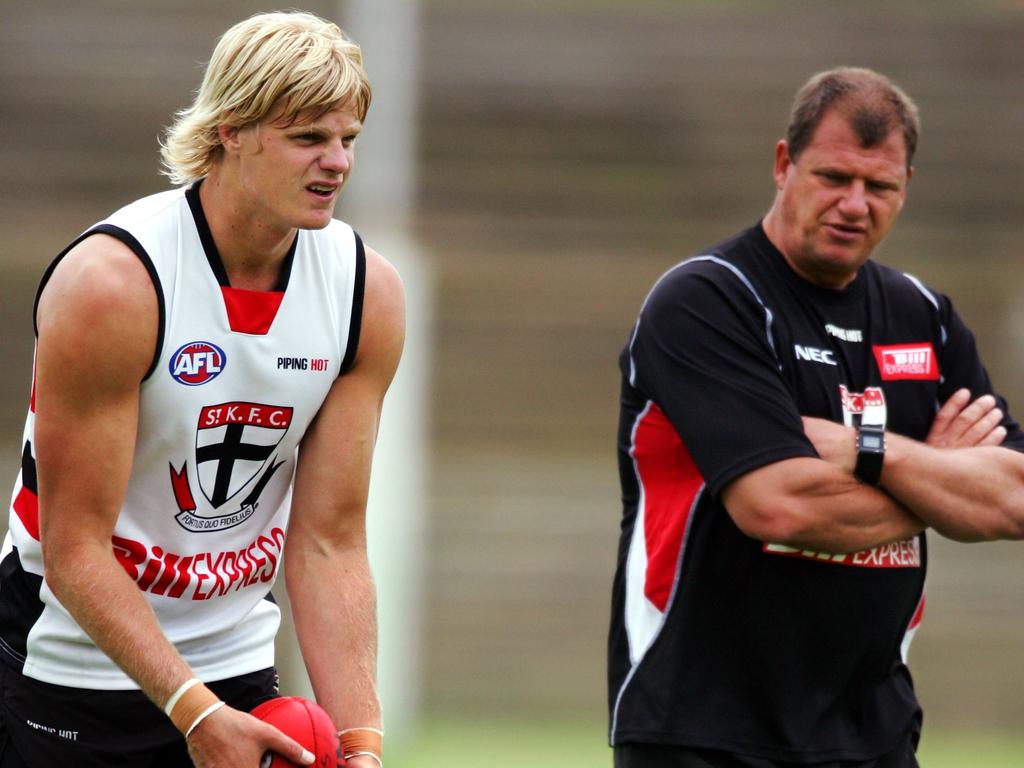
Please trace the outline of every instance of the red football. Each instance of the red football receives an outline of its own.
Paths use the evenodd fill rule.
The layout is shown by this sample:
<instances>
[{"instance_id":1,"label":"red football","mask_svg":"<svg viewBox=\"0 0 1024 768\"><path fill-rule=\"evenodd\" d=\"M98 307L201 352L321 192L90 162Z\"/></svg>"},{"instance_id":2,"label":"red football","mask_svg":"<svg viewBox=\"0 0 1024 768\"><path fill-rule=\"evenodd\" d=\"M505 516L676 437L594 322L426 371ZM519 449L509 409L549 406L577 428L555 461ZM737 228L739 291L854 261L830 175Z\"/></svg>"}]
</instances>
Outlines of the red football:
<instances>
[{"instance_id":1,"label":"red football","mask_svg":"<svg viewBox=\"0 0 1024 768\"><path fill-rule=\"evenodd\" d=\"M314 768L335 768L339 763L337 755L339 744L335 726L326 711L313 701L296 696L274 698L257 706L250 714L274 726L315 754ZM275 754L269 762L264 760L261 768L294 768L297 764Z\"/></svg>"}]
</instances>

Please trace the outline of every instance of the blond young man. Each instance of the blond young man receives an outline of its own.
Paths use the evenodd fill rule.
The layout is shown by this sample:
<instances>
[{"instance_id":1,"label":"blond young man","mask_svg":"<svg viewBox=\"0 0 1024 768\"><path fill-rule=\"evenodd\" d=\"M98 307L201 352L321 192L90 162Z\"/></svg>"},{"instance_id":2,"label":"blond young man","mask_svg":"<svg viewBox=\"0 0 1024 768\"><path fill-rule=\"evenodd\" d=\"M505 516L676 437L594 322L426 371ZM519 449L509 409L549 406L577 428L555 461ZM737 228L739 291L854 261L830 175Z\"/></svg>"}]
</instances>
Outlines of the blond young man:
<instances>
[{"instance_id":1,"label":"blond young man","mask_svg":"<svg viewBox=\"0 0 1024 768\"><path fill-rule=\"evenodd\" d=\"M372 96L358 47L336 26L307 13L260 14L227 30L214 52L194 104L179 114L163 145L164 164L178 188L133 202L80 236L46 271L36 299L37 344L33 394L0 572L0 672L3 676L0 766L92 765L256 768L268 751L305 765L313 756L276 729L246 713L278 692L272 650L280 614L268 591L282 566L302 653L317 698L342 732L345 755L353 768L380 767L381 716L375 685L375 592L366 555L365 510L373 448L384 397L399 361L404 335L404 293L396 271L331 213L353 166L355 145Z\"/></svg>"}]
</instances>

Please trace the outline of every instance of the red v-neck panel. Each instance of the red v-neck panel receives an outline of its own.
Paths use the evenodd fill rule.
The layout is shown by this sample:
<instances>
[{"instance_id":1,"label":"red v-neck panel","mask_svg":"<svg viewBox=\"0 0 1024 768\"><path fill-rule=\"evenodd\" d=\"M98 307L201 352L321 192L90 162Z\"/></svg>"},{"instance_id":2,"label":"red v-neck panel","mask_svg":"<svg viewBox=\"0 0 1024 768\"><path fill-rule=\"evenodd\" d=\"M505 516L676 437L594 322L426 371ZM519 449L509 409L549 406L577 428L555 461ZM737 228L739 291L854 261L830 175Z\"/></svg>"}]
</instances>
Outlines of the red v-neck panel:
<instances>
[{"instance_id":1,"label":"red v-neck panel","mask_svg":"<svg viewBox=\"0 0 1024 768\"><path fill-rule=\"evenodd\" d=\"M199 179L185 190L185 196L194 220L201 243L212 272L220 287L231 331L255 335L267 335L281 303L289 282L299 237L297 231L283 262L275 290L264 292L231 287L228 276L213 238L199 195L199 188L204 179Z\"/></svg>"},{"instance_id":2,"label":"red v-neck panel","mask_svg":"<svg viewBox=\"0 0 1024 768\"><path fill-rule=\"evenodd\" d=\"M255 335L264 335L268 333L284 297L284 291L257 291L221 286L222 293L231 331Z\"/></svg>"}]
</instances>

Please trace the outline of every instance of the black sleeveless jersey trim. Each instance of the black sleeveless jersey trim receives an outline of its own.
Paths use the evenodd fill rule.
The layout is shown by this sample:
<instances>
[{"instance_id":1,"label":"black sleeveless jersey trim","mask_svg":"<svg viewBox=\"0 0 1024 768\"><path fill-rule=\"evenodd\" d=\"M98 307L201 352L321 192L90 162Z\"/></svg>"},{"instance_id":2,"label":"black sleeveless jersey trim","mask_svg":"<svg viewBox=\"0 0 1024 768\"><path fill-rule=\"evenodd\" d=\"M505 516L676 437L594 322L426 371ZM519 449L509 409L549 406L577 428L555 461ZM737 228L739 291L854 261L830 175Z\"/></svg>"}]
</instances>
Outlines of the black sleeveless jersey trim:
<instances>
[{"instance_id":1,"label":"black sleeveless jersey trim","mask_svg":"<svg viewBox=\"0 0 1024 768\"><path fill-rule=\"evenodd\" d=\"M225 269L202 206L199 194L199 188L204 179L200 179L185 190L185 196L191 212L207 259L211 269L221 287L230 288L230 281ZM277 282L272 290L279 292L286 292L297 247L299 232L297 231L283 262Z\"/></svg>"},{"instance_id":2,"label":"black sleeveless jersey trim","mask_svg":"<svg viewBox=\"0 0 1024 768\"><path fill-rule=\"evenodd\" d=\"M354 362L360 338L365 289L366 269L366 258L364 244L359 234L355 233L356 255L352 307L346 353L339 369L339 376L344 374L350 370Z\"/></svg>"},{"instance_id":3,"label":"black sleeveless jersey trim","mask_svg":"<svg viewBox=\"0 0 1024 768\"><path fill-rule=\"evenodd\" d=\"M155 349L151 365L141 380L146 381L153 373L158 365L164 342L166 319L166 310L161 281L152 260L146 250L132 234L121 228L110 224L100 224L89 229L73 241L55 257L44 272L36 292L33 307L33 326L35 335L38 339L37 311L42 292L56 268L65 256L77 245L94 234L106 234L120 241L135 253L146 269L154 285L158 306L158 325Z\"/></svg>"}]
</instances>

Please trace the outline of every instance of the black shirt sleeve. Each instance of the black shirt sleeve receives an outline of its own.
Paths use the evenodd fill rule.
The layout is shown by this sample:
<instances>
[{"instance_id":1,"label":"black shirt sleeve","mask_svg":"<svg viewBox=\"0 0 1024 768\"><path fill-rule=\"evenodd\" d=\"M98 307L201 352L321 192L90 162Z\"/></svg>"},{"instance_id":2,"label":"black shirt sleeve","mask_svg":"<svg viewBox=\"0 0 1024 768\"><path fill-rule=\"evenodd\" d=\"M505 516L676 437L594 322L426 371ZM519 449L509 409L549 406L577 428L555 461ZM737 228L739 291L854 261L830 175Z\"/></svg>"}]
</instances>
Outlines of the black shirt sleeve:
<instances>
[{"instance_id":1,"label":"black shirt sleeve","mask_svg":"<svg viewBox=\"0 0 1024 768\"><path fill-rule=\"evenodd\" d=\"M799 410L780 375L771 334L771 315L748 283L722 260L695 259L674 268L657 283L642 309L624 361L630 384L660 407L667 416L693 458L710 491L716 496L726 483L755 468L787 458L817 455L803 431Z\"/></svg>"},{"instance_id":2,"label":"black shirt sleeve","mask_svg":"<svg viewBox=\"0 0 1024 768\"><path fill-rule=\"evenodd\" d=\"M1007 429L1007 435L1003 442L1003 446L1024 452L1024 431L1010 414L1007 402L993 387L987 371L980 358L974 335L959 316L948 297L941 294L935 294L939 307L940 321L946 332L946 338L941 350L940 367L943 376L940 391L940 400L943 404L956 390L966 387L972 392L972 399L985 394L996 396L997 404L1004 414L1001 424Z\"/></svg>"}]
</instances>

